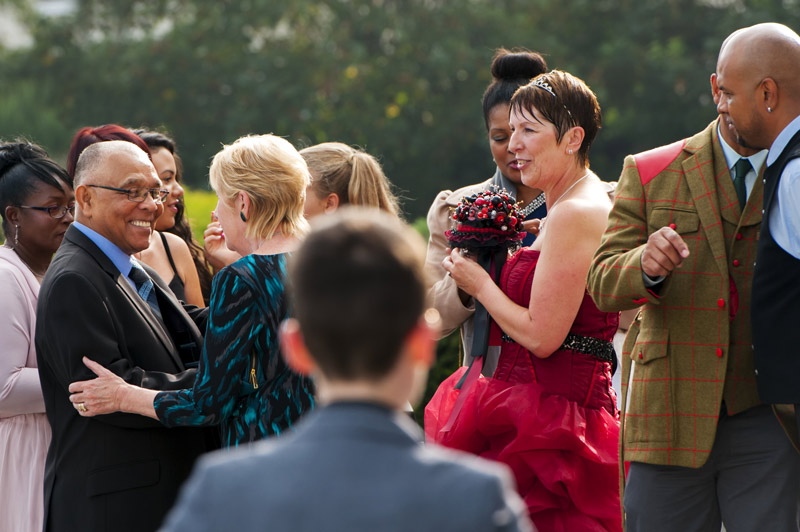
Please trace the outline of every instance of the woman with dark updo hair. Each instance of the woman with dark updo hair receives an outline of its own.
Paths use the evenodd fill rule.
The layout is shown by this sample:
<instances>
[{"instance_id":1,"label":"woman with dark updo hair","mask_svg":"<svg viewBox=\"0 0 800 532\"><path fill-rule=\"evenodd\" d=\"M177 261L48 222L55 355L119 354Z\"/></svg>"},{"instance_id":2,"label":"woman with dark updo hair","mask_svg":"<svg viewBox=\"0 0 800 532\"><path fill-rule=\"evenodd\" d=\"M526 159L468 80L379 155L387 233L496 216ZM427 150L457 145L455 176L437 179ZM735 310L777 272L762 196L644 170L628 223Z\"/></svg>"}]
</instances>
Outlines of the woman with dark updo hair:
<instances>
[{"instance_id":1,"label":"woman with dark updo hair","mask_svg":"<svg viewBox=\"0 0 800 532\"><path fill-rule=\"evenodd\" d=\"M444 233L450 226L451 211L464 196L483 191L492 186L506 190L514 201L519 202L519 212L525 221L524 228L530 232L522 244L527 245L533 242L538 221L546 215L545 199L541 190L523 184L514 154L509 150L510 129L509 124L510 101L516 90L538 75L547 71L547 64L540 54L521 49L509 50L501 48L496 51L491 67L493 80L484 92L482 103L484 120L488 136L490 150L497 168L493 177L483 182L467 186L454 191L444 190L437 195L428 212L427 221L430 234L425 266L432 306L441 314L443 336L460 327L465 361L470 359L474 324L473 315L475 307L472 297L459 289L440 264L446 255L448 246ZM486 366L488 372L493 362Z\"/></svg>"},{"instance_id":2,"label":"woman with dark updo hair","mask_svg":"<svg viewBox=\"0 0 800 532\"><path fill-rule=\"evenodd\" d=\"M41 280L74 215L74 196L67 173L49 158L42 148L26 142L0 143L0 212L5 241L0 250L0 314L0 337L4 345L0 353L0 499L2 506L0 513L0 530L20 532L41 531L43 515L43 480L45 459L51 436L40 384L34 342L36 315L35 311Z\"/></svg>"}]
</instances>

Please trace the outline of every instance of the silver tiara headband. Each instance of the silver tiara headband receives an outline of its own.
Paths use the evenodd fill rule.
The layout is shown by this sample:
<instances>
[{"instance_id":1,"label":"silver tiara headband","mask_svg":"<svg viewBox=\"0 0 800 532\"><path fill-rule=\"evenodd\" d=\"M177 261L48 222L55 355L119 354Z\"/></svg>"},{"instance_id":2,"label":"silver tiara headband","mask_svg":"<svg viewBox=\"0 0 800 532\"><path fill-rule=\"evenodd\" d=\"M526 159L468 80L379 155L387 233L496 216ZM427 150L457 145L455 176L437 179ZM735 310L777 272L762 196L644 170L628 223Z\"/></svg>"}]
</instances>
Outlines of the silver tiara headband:
<instances>
[{"instance_id":1,"label":"silver tiara headband","mask_svg":"<svg viewBox=\"0 0 800 532\"><path fill-rule=\"evenodd\" d=\"M539 76L531 83L536 87L540 88L546 91L550 94L555 98L558 99L554 91L550 85L543 77ZM574 124L574 120L570 111L562 101L561 104L562 106L567 113L569 117L570 122Z\"/></svg>"},{"instance_id":2,"label":"silver tiara headband","mask_svg":"<svg viewBox=\"0 0 800 532\"><path fill-rule=\"evenodd\" d=\"M543 89L549 93L554 97L556 97L556 95L549 83L542 77L538 77L531 83L535 86Z\"/></svg>"}]
</instances>

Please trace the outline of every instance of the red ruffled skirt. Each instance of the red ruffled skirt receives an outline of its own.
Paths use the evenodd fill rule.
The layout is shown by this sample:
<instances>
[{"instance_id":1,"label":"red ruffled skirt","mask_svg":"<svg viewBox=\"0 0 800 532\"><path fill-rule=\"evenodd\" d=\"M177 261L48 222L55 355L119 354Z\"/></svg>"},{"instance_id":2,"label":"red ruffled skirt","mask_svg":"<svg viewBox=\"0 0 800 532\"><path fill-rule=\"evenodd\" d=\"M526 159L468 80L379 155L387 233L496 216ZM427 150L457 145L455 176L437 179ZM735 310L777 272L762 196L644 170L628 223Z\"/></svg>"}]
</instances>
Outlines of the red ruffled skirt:
<instances>
[{"instance_id":1,"label":"red ruffled skirt","mask_svg":"<svg viewBox=\"0 0 800 532\"><path fill-rule=\"evenodd\" d=\"M617 419L604 408L583 407L561 395L547 394L538 383L514 383L482 376L466 389L463 405L450 429L445 428L461 390L452 389L467 369L460 369L441 384L425 410L425 431L427 440L507 464L514 473L518 490L528 507L531 518L540 532L605 531L622 531L619 495L618 444L619 425Z\"/></svg>"}]
</instances>

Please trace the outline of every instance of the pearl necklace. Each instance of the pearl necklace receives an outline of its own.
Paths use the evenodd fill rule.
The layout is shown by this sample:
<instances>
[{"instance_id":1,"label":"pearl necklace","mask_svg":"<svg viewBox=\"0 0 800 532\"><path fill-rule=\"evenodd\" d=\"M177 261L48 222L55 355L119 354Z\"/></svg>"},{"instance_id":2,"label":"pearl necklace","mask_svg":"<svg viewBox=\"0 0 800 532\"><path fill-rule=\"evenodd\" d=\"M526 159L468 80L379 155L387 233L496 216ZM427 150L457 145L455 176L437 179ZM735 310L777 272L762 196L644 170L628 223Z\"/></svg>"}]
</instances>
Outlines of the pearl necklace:
<instances>
[{"instance_id":1,"label":"pearl necklace","mask_svg":"<svg viewBox=\"0 0 800 532\"><path fill-rule=\"evenodd\" d=\"M587 172L587 173L577 180L569 187L548 207L548 211L551 212L557 203L579 183L591 175L591 172Z\"/></svg>"}]
</instances>

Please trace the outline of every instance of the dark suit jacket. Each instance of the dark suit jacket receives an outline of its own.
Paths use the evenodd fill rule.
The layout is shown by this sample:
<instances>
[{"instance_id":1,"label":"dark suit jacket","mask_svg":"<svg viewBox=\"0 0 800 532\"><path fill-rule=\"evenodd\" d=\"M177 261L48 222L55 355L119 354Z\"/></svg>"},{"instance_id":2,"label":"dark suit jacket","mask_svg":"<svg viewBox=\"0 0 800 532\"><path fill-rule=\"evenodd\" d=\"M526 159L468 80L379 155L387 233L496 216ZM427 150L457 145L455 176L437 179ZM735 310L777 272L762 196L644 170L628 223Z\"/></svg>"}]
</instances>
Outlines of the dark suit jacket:
<instances>
[{"instance_id":1,"label":"dark suit jacket","mask_svg":"<svg viewBox=\"0 0 800 532\"><path fill-rule=\"evenodd\" d=\"M525 506L513 489L510 472L499 464L447 449L419 444L419 429L409 419L374 405L359 403L339 403L313 412L298 424L295 432L238 450L216 453L203 458L181 494L178 504L167 519L164 530L171 532L234 530L238 532L261 530L279 532L328 531L356 532L363 531L514 531L531 529Z\"/></svg>"},{"instance_id":2,"label":"dark suit jacket","mask_svg":"<svg viewBox=\"0 0 800 532\"><path fill-rule=\"evenodd\" d=\"M94 374L82 363L81 356L88 356L132 383L151 389L179 389L191 387L196 372L185 368L196 357L203 342L199 330L159 277L151 269L165 323L173 330L167 330L103 252L75 227L70 227L43 281L37 311L36 348L46 412L53 434L45 465L45 531L141 531L155 530L174 501L179 486L188 475L195 459L205 448L203 433L197 429L167 429L153 419L127 414L115 414L90 418L80 417L68 399L70 382L93 378Z\"/></svg>"}]
</instances>

